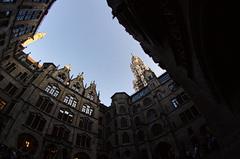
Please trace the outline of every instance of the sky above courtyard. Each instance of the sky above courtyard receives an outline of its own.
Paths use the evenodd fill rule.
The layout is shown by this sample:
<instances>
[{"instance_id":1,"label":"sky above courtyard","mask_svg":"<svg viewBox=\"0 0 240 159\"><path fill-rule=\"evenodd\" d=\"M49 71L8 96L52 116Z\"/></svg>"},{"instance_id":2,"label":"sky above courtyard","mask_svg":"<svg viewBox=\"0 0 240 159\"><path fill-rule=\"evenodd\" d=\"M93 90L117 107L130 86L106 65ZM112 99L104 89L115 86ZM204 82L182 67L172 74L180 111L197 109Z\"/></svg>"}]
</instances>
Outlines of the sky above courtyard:
<instances>
[{"instance_id":1,"label":"sky above courtyard","mask_svg":"<svg viewBox=\"0 0 240 159\"><path fill-rule=\"evenodd\" d=\"M97 85L97 91L100 91L100 101L109 107L112 95L117 92L125 92L130 95L134 93L132 81L133 79L133 75L130 68L131 54L138 56L154 71L157 76L161 75L163 72L158 65L154 63L152 59L148 55L144 53L138 42L133 39L118 22L116 18L112 19L111 9L107 5L106 0L57 0L52 7L38 29L38 32L46 32L47 34L44 38L28 46L25 53L31 53L31 55L36 61L41 60L41 63L46 62L53 62L56 66L60 64L60 68L70 63L72 67L71 75L75 76L84 71L85 83L89 84L91 81L95 80Z\"/></svg>"}]
</instances>

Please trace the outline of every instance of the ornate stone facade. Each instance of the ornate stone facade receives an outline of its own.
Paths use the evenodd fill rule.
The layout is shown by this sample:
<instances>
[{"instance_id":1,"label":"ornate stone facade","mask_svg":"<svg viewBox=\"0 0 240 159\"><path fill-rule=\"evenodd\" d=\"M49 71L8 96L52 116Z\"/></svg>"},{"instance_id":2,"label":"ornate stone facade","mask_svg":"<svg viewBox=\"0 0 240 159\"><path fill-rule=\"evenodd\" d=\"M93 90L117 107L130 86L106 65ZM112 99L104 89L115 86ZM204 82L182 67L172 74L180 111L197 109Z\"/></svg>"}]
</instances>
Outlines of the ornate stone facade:
<instances>
[{"instance_id":1,"label":"ornate stone facade","mask_svg":"<svg viewBox=\"0 0 240 159\"><path fill-rule=\"evenodd\" d=\"M47 159L54 158L58 159L62 158L66 159L75 158L93 159L114 158L141 158L158 159L160 155L163 158L178 158L188 150L193 154L194 144L201 145L209 141L202 139L201 129L206 128L206 121L185 91L170 78L169 74L166 73L159 77L153 77L145 87L130 96L123 92L115 93L112 97L112 104L108 107L100 103L99 96L96 90L96 86L95 82L91 82L89 86L84 85L84 79L83 72L74 78L70 78L71 67L65 66L62 68L58 68L52 63L45 63L41 65L24 52L20 51L12 56L8 56L1 61L0 76L1 122L0 142L20 154L24 154L29 157ZM191 140L192 136L196 136L198 142L195 143ZM207 152L200 152L203 155Z\"/></svg>"},{"instance_id":2,"label":"ornate stone facade","mask_svg":"<svg viewBox=\"0 0 240 159\"><path fill-rule=\"evenodd\" d=\"M132 57L130 67L133 73L134 77L135 78L133 82L133 86L136 92L137 91L138 91L145 87L152 78L156 77L156 76L152 70L145 65L141 59L141 58L132 55Z\"/></svg>"},{"instance_id":3,"label":"ornate stone facade","mask_svg":"<svg viewBox=\"0 0 240 159\"><path fill-rule=\"evenodd\" d=\"M83 72L74 78L70 77L71 67L67 66L59 68L52 63L45 63L41 65L27 54L23 52L22 42L35 33L41 21L54 1L48 0L0 0L0 20L1 24L0 37L0 49L1 53L0 70L0 155L6 158L16 155L24 158L49 159L68 159L72 158L77 159L138 158L160 159L186 158L190 156L202 157L217 148L217 144L212 132L208 130L204 116L213 121L205 109L206 100L202 102L197 93L192 98L198 102L194 104L189 95L180 85L173 81L171 77L175 78L180 74L184 77L193 73L192 67L187 67L191 63L188 52L183 49L185 45L180 39L185 36L181 32L181 28L173 8L166 8L167 1L155 2L155 7L165 8L161 14L167 22L166 26L160 21L159 25L152 25L146 30L142 28L135 22L142 22L135 18L139 16L139 10L129 10L126 5L134 6L139 3L133 1L128 3L118 0L110 3L113 8L113 14L119 18L121 23L131 25L127 29L139 41L144 40L141 44L147 53L152 49L160 50L163 48L151 47L160 41L164 43L164 47L168 48L164 41L168 39L167 32L155 33L155 29L168 28L172 36L169 40L175 55L163 53L169 61L159 63L171 73L171 76L167 72L158 78L144 66L141 74L147 70L147 75L153 75L146 80L146 75L139 79L139 75L135 75L140 83L135 85L137 92L131 96L123 92L115 93L112 97L112 104L108 107L100 103L99 94L96 90L96 82L91 82L89 86L85 86ZM172 70L168 65L176 57L176 65L187 70L185 71ZM196 91L198 87L186 87L189 93ZM139 1L140 6L149 7L147 2ZM147 20L152 20L144 14L140 16ZM150 51L153 57L158 57L155 51ZM132 66L132 71L136 73L137 69ZM153 58L158 62L164 59ZM154 9L146 14L155 13ZM200 97L205 93L200 91ZM186 81L183 83L179 80L185 87Z\"/></svg>"},{"instance_id":4,"label":"ornate stone facade","mask_svg":"<svg viewBox=\"0 0 240 159\"><path fill-rule=\"evenodd\" d=\"M232 78L228 75L235 75L238 62L238 58L236 52L238 46L235 42L237 37L235 33L237 31L234 10L234 4L228 4L224 2L203 0L198 0L194 1L188 0L181 0L177 1L171 0L107 0L108 4L112 9L113 17L117 18L120 24L124 26L127 32L137 40L148 55L164 69L166 69L173 79L183 86L183 87L190 95L198 107L199 110L203 113L218 139L221 140L223 150L216 156L212 158L239 158L238 154L240 145L240 140L235 138L240 135L240 115L239 111L240 93L239 76Z\"/></svg>"}]
</instances>

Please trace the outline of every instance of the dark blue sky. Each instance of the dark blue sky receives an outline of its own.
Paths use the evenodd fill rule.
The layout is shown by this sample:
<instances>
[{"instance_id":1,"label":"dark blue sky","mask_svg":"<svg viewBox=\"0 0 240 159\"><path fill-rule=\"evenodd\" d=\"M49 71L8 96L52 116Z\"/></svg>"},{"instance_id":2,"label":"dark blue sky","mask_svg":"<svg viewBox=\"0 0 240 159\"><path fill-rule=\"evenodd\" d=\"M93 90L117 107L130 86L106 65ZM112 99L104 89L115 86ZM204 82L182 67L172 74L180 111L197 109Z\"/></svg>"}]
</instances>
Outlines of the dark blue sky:
<instances>
[{"instance_id":1,"label":"dark blue sky","mask_svg":"<svg viewBox=\"0 0 240 159\"><path fill-rule=\"evenodd\" d=\"M110 97L116 92L125 91L130 95L134 93L132 84L133 76L130 67L131 53L142 58L145 64L147 65L158 75L162 74L163 71L156 65L148 55L144 53L138 42L133 39L118 22L117 19L112 19L111 9L107 5L106 0L57 0L40 26L38 30L40 32L46 32L47 34L44 39L42 39L28 46L25 52L31 52L31 54L37 61L41 59L41 63L46 62L52 62L62 67L67 64L72 64L72 69L71 73L75 76L80 72L84 72L85 76L85 83L90 83L90 81L95 80L97 85L97 89L101 92L100 100L108 106L111 102Z\"/></svg>"}]
</instances>

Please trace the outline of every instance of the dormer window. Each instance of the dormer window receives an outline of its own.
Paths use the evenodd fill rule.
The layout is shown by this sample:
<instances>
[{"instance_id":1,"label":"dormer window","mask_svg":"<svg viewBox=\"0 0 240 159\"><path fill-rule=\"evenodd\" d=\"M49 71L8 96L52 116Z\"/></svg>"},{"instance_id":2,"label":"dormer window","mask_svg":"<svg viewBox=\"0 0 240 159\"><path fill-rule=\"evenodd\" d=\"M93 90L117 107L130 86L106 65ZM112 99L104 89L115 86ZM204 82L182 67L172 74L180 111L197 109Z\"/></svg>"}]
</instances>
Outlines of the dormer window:
<instances>
[{"instance_id":1,"label":"dormer window","mask_svg":"<svg viewBox=\"0 0 240 159\"><path fill-rule=\"evenodd\" d=\"M45 89L45 91L55 97L57 97L60 92L59 88L55 87L57 86L52 85L48 85Z\"/></svg>"},{"instance_id":2,"label":"dormer window","mask_svg":"<svg viewBox=\"0 0 240 159\"><path fill-rule=\"evenodd\" d=\"M93 108L91 106L87 105L83 105L82 109L82 113L83 111L86 115L87 114L91 116L93 112Z\"/></svg>"},{"instance_id":3,"label":"dormer window","mask_svg":"<svg viewBox=\"0 0 240 159\"><path fill-rule=\"evenodd\" d=\"M60 74L57 76L57 80L61 81L59 82L64 82L66 79L66 75L64 74Z\"/></svg>"},{"instance_id":4,"label":"dormer window","mask_svg":"<svg viewBox=\"0 0 240 159\"><path fill-rule=\"evenodd\" d=\"M94 96L93 92L89 92L87 96L88 99L93 100L94 100Z\"/></svg>"},{"instance_id":5,"label":"dormer window","mask_svg":"<svg viewBox=\"0 0 240 159\"><path fill-rule=\"evenodd\" d=\"M65 96L64 100L64 104L65 102L66 104L71 106L75 108L77 106L77 102L76 98L70 95L66 96Z\"/></svg>"},{"instance_id":6,"label":"dormer window","mask_svg":"<svg viewBox=\"0 0 240 159\"><path fill-rule=\"evenodd\" d=\"M80 84L79 83L75 83L74 85L73 83L72 89L75 90L75 91L80 93Z\"/></svg>"}]
</instances>

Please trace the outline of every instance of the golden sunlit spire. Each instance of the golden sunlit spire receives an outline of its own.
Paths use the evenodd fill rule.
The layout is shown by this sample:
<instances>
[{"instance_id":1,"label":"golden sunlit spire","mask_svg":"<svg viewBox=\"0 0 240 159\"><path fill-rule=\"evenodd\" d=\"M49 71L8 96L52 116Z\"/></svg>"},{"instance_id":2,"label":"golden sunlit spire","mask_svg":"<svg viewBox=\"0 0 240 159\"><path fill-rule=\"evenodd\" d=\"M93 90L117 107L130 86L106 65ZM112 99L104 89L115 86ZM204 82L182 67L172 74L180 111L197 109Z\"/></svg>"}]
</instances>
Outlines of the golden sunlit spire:
<instances>
[{"instance_id":1,"label":"golden sunlit spire","mask_svg":"<svg viewBox=\"0 0 240 159\"><path fill-rule=\"evenodd\" d=\"M43 38L44 36L45 38L46 33L44 32L38 32L40 33L36 33L33 37L29 37L27 40L22 43L22 46L25 47L34 42L38 40Z\"/></svg>"},{"instance_id":2,"label":"golden sunlit spire","mask_svg":"<svg viewBox=\"0 0 240 159\"><path fill-rule=\"evenodd\" d=\"M134 77L133 86L134 84L134 88L137 92L138 91L144 87L147 86L148 82L149 81L151 81L149 80L155 76L155 75L148 66L145 65L140 57L132 55L130 67L133 73Z\"/></svg>"}]
</instances>

